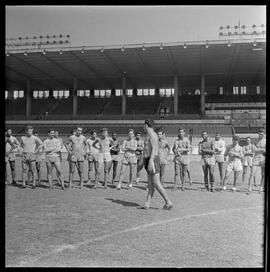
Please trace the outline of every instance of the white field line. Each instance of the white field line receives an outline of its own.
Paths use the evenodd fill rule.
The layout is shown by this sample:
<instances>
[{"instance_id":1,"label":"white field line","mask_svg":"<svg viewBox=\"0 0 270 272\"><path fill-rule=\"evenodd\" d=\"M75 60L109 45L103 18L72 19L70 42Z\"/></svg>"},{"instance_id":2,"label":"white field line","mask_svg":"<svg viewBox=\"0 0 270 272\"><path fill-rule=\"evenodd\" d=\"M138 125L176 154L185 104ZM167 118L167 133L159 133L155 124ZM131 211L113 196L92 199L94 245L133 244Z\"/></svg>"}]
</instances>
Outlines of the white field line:
<instances>
[{"instance_id":1,"label":"white field line","mask_svg":"<svg viewBox=\"0 0 270 272\"><path fill-rule=\"evenodd\" d=\"M198 217L204 216L215 215L222 213L226 213L230 212L247 210L252 209L258 209L258 208L262 209L264 207L259 205L257 206L247 207L235 209L226 209L215 211L204 213L190 215L180 216L182 217L177 217L165 220L137 226L112 233L107 234L97 237L84 240L84 241L73 244L65 244L58 247L46 254L39 257L34 258L30 261L21 261L18 266L29 266L33 263L38 261L39 259L48 257L52 255L54 255L63 251L67 249L69 249L73 250L83 245L84 245L109 238L121 234L146 228L159 225L175 222L180 220Z\"/></svg>"}]
</instances>

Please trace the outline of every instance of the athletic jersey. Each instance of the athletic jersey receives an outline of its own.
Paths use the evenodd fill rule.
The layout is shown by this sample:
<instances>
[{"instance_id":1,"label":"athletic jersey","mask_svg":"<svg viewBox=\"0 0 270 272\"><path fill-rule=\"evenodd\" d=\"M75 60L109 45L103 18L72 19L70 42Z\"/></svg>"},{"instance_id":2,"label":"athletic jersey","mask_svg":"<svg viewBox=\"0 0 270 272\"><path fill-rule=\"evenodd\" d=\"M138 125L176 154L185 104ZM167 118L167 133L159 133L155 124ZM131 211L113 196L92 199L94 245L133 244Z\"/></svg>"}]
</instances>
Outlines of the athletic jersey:
<instances>
[{"instance_id":1,"label":"athletic jersey","mask_svg":"<svg viewBox=\"0 0 270 272\"><path fill-rule=\"evenodd\" d=\"M203 158L212 157L213 155L214 154L210 152L213 151L214 151L214 143L212 141L208 141L202 140L203 141L199 142L199 150L202 157Z\"/></svg>"},{"instance_id":2,"label":"athletic jersey","mask_svg":"<svg viewBox=\"0 0 270 272\"><path fill-rule=\"evenodd\" d=\"M17 139L13 136L11 135L9 138L11 143L15 144L13 143L17 144ZM8 153L11 149L12 146L11 145L8 141L6 144L6 152ZM18 151L18 147L14 148L11 152L12 153L16 153L14 152Z\"/></svg>"},{"instance_id":3,"label":"athletic jersey","mask_svg":"<svg viewBox=\"0 0 270 272\"><path fill-rule=\"evenodd\" d=\"M229 162L236 161L234 160L239 160L242 159L228 152L230 152L231 151L237 154L242 157L243 157L243 154L242 147L238 144L234 146L233 145L232 143L231 145L227 146L225 154L227 156L228 154L229 158Z\"/></svg>"},{"instance_id":4,"label":"athletic jersey","mask_svg":"<svg viewBox=\"0 0 270 272\"><path fill-rule=\"evenodd\" d=\"M118 154L120 150L120 144L118 140L117 139L115 140L111 139L113 140L113 145L115 145L115 147L111 148L110 152L112 156L113 155L118 155Z\"/></svg>"},{"instance_id":5,"label":"athletic jersey","mask_svg":"<svg viewBox=\"0 0 270 272\"><path fill-rule=\"evenodd\" d=\"M254 158L261 157L259 158L263 158L265 157L266 147L266 140L264 137L262 140L258 140L254 145L253 149L254 153L255 153ZM258 148L263 148L264 150L265 151L261 151L255 150Z\"/></svg>"},{"instance_id":6,"label":"athletic jersey","mask_svg":"<svg viewBox=\"0 0 270 272\"><path fill-rule=\"evenodd\" d=\"M63 147L63 142L62 138L56 137L58 138L54 138L56 139L60 142L61 150Z\"/></svg>"},{"instance_id":7,"label":"athletic jersey","mask_svg":"<svg viewBox=\"0 0 270 272\"><path fill-rule=\"evenodd\" d=\"M246 145L242 147L243 152L244 156L248 156L253 157L254 154L253 149L253 145L251 144L247 145Z\"/></svg>"},{"instance_id":8,"label":"athletic jersey","mask_svg":"<svg viewBox=\"0 0 270 272\"><path fill-rule=\"evenodd\" d=\"M44 148L46 156L51 157L59 157L60 155L61 146L60 142L58 138L52 138L54 139L47 138L44 142Z\"/></svg>"},{"instance_id":9,"label":"athletic jersey","mask_svg":"<svg viewBox=\"0 0 270 272\"><path fill-rule=\"evenodd\" d=\"M224 155L225 153L226 147L225 142L221 139L219 140L215 140L214 143L214 148L218 150L219 151L215 151L215 155Z\"/></svg>"},{"instance_id":10,"label":"athletic jersey","mask_svg":"<svg viewBox=\"0 0 270 272\"><path fill-rule=\"evenodd\" d=\"M93 146L93 144L95 140L89 139L86 140L87 144L87 152L89 152L91 156L92 155L98 154L100 153L99 149ZM98 142L97 145L98 146L100 146Z\"/></svg>"},{"instance_id":11,"label":"athletic jersey","mask_svg":"<svg viewBox=\"0 0 270 272\"><path fill-rule=\"evenodd\" d=\"M85 144L86 140L85 136L81 135L79 136L73 135L69 137L69 141L70 141L68 145L70 146L71 144L72 152L73 154L79 156L83 156L85 154L84 147L85 149Z\"/></svg>"},{"instance_id":12,"label":"athletic jersey","mask_svg":"<svg viewBox=\"0 0 270 272\"><path fill-rule=\"evenodd\" d=\"M190 150L190 142L188 138L186 137L182 138L184 139L179 139L179 138L174 141L173 151L174 151L176 156L179 156L179 153L177 152L180 152L181 155L187 155ZM188 151L180 151L182 149L188 149Z\"/></svg>"},{"instance_id":13,"label":"athletic jersey","mask_svg":"<svg viewBox=\"0 0 270 272\"><path fill-rule=\"evenodd\" d=\"M137 141L137 147L136 152L135 150L136 155L142 155L144 146L144 141L141 139L135 141ZM142 149L137 149L140 148Z\"/></svg>"},{"instance_id":14,"label":"athletic jersey","mask_svg":"<svg viewBox=\"0 0 270 272\"><path fill-rule=\"evenodd\" d=\"M113 142L112 138L108 137L104 138L103 139L101 138L98 139L100 146L100 152L103 153L110 153L110 148L113 144Z\"/></svg>"},{"instance_id":15,"label":"athletic jersey","mask_svg":"<svg viewBox=\"0 0 270 272\"><path fill-rule=\"evenodd\" d=\"M34 153L36 149L36 146L42 145L42 141L36 136L32 135L30 137L26 136L22 136L21 139L22 152L25 153Z\"/></svg>"},{"instance_id":16,"label":"athletic jersey","mask_svg":"<svg viewBox=\"0 0 270 272\"><path fill-rule=\"evenodd\" d=\"M135 139L126 139L128 140L124 140L123 145L123 149L125 153L124 156L126 157L135 156L135 152L137 148L137 142L139 142ZM135 150L133 150L127 149L127 148L131 148Z\"/></svg>"},{"instance_id":17,"label":"athletic jersey","mask_svg":"<svg viewBox=\"0 0 270 272\"><path fill-rule=\"evenodd\" d=\"M161 163L164 162L164 163L167 162L168 158L168 153L170 150L170 149L169 145L167 141L163 139L159 140L159 154Z\"/></svg>"}]
</instances>

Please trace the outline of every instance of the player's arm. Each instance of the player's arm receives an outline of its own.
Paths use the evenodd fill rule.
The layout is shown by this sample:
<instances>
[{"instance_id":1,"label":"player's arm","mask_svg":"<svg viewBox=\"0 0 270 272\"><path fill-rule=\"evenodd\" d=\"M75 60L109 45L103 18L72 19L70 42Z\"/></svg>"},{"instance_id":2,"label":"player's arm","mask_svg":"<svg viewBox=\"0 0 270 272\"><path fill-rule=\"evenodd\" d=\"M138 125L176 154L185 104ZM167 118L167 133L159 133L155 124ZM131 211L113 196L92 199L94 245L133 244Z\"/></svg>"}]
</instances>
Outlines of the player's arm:
<instances>
[{"instance_id":1,"label":"player's arm","mask_svg":"<svg viewBox=\"0 0 270 272\"><path fill-rule=\"evenodd\" d=\"M170 145L166 142L165 148L167 149L167 155L170 155L170 151L171 149Z\"/></svg>"},{"instance_id":2,"label":"player's arm","mask_svg":"<svg viewBox=\"0 0 270 272\"><path fill-rule=\"evenodd\" d=\"M152 148L150 157L149 161L149 165L150 163L154 165L154 158L157 153L158 155L158 137L154 137L156 136L152 134L150 136L150 143Z\"/></svg>"},{"instance_id":3,"label":"player's arm","mask_svg":"<svg viewBox=\"0 0 270 272\"><path fill-rule=\"evenodd\" d=\"M131 151L136 151L137 149L137 141L133 141L135 142L135 145L133 146L129 146L125 148Z\"/></svg>"},{"instance_id":4,"label":"player's arm","mask_svg":"<svg viewBox=\"0 0 270 272\"><path fill-rule=\"evenodd\" d=\"M142 142L142 145L137 147L137 150L142 151L143 151L144 147L144 141L140 141Z\"/></svg>"},{"instance_id":5,"label":"player's arm","mask_svg":"<svg viewBox=\"0 0 270 272\"><path fill-rule=\"evenodd\" d=\"M190 151L190 142L188 138L186 142L186 147L185 148L183 147L179 150L182 152L186 152Z\"/></svg>"},{"instance_id":6,"label":"player's arm","mask_svg":"<svg viewBox=\"0 0 270 272\"><path fill-rule=\"evenodd\" d=\"M64 145L68 153L71 154L72 152L71 151L72 143L72 139L69 137L67 141Z\"/></svg>"},{"instance_id":7,"label":"player's arm","mask_svg":"<svg viewBox=\"0 0 270 272\"><path fill-rule=\"evenodd\" d=\"M39 153L42 149L43 147L43 143L40 138L36 137L35 140L35 141L38 146L35 151L35 153Z\"/></svg>"},{"instance_id":8,"label":"player's arm","mask_svg":"<svg viewBox=\"0 0 270 272\"><path fill-rule=\"evenodd\" d=\"M201 155L202 153L201 146L201 142L199 142L198 147L198 154Z\"/></svg>"},{"instance_id":9,"label":"player's arm","mask_svg":"<svg viewBox=\"0 0 270 272\"><path fill-rule=\"evenodd\" d=\"M92 144L93 147L97 149L101 149L101 147L96 145L100 142L99 139L96 139Z\"/></svg>"},{"instance_id":10,"label":"player's arm","mask_svg":"<svg viewBox=\"0 0 270 272\"><path fill-rule=\"evenodd\" d=\"M175 155L177 155L177 144L175 140L173 146L172 150Z\"/></svg>"}]
</instances>

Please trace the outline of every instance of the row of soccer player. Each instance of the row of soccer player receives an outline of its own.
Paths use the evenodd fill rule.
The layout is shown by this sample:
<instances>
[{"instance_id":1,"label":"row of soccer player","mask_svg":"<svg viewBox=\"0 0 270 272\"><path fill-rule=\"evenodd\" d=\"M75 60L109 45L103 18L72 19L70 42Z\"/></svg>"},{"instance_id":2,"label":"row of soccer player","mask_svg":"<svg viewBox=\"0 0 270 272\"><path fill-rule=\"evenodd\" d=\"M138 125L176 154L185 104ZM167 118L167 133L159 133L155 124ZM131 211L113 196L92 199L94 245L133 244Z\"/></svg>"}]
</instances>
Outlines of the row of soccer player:
<instances>
[{"instance_id":1,"label":"row of soccer player","mask_svg":"<svg viewBox=\"0 0 270 272\"><path fill-rule=\"evenodd\" d=\"M65 145L56 130L50 129L48 133L48 138L43 142L33 132L33 127L29 126L26 129L26 135L21 137L20 142L12 135L12 129L7 129L6 134L6 163L9 162L12 175L12 182L15 183L15 157L18 152L22 157L22 173L23 187L24 189L28 171L28 180L32 174L33 188L36 188L36 175L40 183L41 171L40 173L41 153L45 152L47 171L47 176L50 188L52 188L52 173L53 167L55 167L58 179L64 190L64 182L61 167L63 145L68 152L67 160L69 163L69 186L72 187L73 174L76 168L80 178L80 187L83 188L83 175L84 161L88 160L88 183L91 183L91 172L95 169L95 182L94 189L98 187L102 166L104 169L104 180L103 185L106 189L111 168L113 169L112 183L117 183L116 189L121 189L124 175L129 167L130 173L130 181L127 188L131 188L133 183L138 183L140 179L140 173L144 165L145 154L147 154L147 146L138 131L135 136L133 129L129 130L127 139L122 144L123 157L120 151L120 142L118 141L116 133L112 133L112 137L108 137L108 130L104 127L99 138L96 131L92 131L88 140L82 133L82 128L78 127L74 130ZM232 191L236 191L236 183L242 171L242 183L244 183L247 173L247 167L251 168L249 180L249 193L252 189L252 179L256 187L255 178L256 171L261 168L261 178L260 191L262 191L264 183L264 173L266 144L265 133L262 129L259 133L259 137L256 143L251 143L251 137L246 138L247 144L242 147L239 144L239 136L233 136L233 144L226 146L219 133L216 133L214 141L210 140L206 132L202 132L202 140L198 146L198 151L201 156L201 163L204 175L205 189L214 193L214 175L215 165L217 165L220 173L220 184L225 191L228 178L233 171L234 173L234 179ZM187 176L191 186L192 183L189 168L192 147L189 140L185 135L185 130L180 127L178 137L171 148L165 138L165 134L161 129L157 130L160 177L161 185L164 181L165 175L165 168L172 150L174 155L175 174L174 177L174 189L177 189L177 181L180 177L181 189L185 189L185 180ZM225 172L225 162L228 155L228 162Z\"/></svg>"}]
</instances>

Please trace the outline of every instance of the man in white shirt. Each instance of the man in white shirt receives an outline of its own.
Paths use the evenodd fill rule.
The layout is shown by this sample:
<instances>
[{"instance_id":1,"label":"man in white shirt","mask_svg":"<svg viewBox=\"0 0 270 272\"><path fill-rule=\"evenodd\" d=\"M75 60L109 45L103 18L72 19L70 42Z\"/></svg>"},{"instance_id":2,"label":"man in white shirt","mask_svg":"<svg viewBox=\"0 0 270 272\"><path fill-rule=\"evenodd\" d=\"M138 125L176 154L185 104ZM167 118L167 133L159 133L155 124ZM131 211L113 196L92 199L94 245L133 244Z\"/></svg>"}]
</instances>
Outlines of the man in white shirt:
<instances>
[{"instance_id":1,"label":"man in white shirt","mask_svg":"<svg viewBox=\"0 0 270 272\"><path fill-rule=\"evenodd\" d=\"M224 156L226 148L226 144L225 144L224 140L221 139L221 137L220 133L217 132L215 136L214 145L215 151L214 155L216 164L218 165L218 167L220 175L220 185L222 185L222 182L224 178L224 164L225 160Z\"/></svg>"},{"instance_id":2,"label":"man in white shirt","mask_svg":"<svg viewBox=\"0 0 270 272\"><path fill-rule=\"evenodd\" d=\"M244 160L243 161L243 169L242 180L242 184L244 183L247 173L247 171L248 167L252 168L252 162L254 154L253 149L253 144L251 142L251 137L247 137L246 140L246 145L242 147L243 149ZM255 181L255 177L254 176L254 181ZM255 182L254 183L255 186Z\"/></svg>"},{"instance_id":3,"label":"man in white shirt","mask_svg":"<svg viewBox=\"0 0 270 272\"><path fill-rule=\"evenodd\" d=\"M49 188L52 189L52 171L55 166L56 172L57 170L57 175L61 183L61 188L64 189L64 182L62 173L61 168L60 154L61 146L60 141L56 138L54 137L54 133L55 133L53 129L48 130L48 138L43 142L46 159L47 172L47 176L49 184Z\"/></svg>"},{"instance_id":4,"label":"man in white shirt","mask_svg":"<svg viewBox=\"0 0 270 272\"><path fill-rule=\"evenodd\" d=\"M36 178L37 174L36 165L37 155L40 151L42 149L43 145L42 141L37 137L33 135L33 127L31 126L27 126L26 129L26 135L21 137L20 141L22 157L22 179L23 181L22 188L26 188L26 182L27 170L32 172L32 177L33 183L32 188L36 190Z\"/></svg>"}]
</instances>

